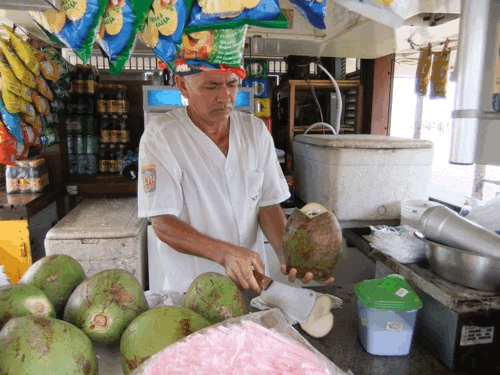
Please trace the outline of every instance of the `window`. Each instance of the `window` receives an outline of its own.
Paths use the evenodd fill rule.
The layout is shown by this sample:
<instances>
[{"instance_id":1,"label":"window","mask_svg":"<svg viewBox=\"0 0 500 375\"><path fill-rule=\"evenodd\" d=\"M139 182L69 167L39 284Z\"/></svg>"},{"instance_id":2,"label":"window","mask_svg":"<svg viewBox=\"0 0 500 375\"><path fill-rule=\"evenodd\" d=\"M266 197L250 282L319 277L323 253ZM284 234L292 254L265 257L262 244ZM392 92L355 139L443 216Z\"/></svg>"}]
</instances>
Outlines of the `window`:
<instances>
[{"instance_id":1,"label":"window","mask_svg":"<svg viewBox=\"0 0 500 375\"><path fill-rule=\"evenodd\" d=\"M434 157L432 183L431 191L443 193L451 192L464 197L472 197L475 165L466 166L454 165L448 162L451 142L452 116L454 104L456 83L448 80L446 99L429 99L428 95L424 98L421 139L431 140L434 144ZM401 74L394 77L391 116L391 126L390 135L409 138L413 138L417 96L415 92L415 76ZM491 199L500 190L500 186L490 183L484 183L483 202ZM494 166L486 166L486 179L500 181L500 167ZM416 71L415 65L407 71Z\"/></svg>"}]
</instances>

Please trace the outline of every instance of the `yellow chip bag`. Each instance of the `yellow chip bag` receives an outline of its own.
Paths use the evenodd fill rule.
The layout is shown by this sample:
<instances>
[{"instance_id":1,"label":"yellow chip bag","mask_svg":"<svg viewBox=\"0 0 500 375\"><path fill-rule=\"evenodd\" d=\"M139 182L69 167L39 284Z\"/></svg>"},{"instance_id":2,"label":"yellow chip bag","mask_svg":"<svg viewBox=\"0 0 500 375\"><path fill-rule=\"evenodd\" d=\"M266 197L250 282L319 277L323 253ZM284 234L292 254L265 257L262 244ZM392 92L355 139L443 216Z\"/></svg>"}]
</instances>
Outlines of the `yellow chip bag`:
<instances>
[{"instance_id":1,"label":"yellow chip bag","mask_svg":"<svg viewBox=\"0 0 500 375\"><path fill-rule=\"evenodd\" d=\"M46 98L51 101L53 100L53 95L47 83L43 77L39 76L35 76L35 79L37 84L37 88L38 92L44 96Z\"/></svg>"},{"instance_id":2,"label":"yellow chip bag","mask_svg":"<svg viewBox=\"0 0 500 375\"><path fill-rule=\"evenodd\" d=\"M32 126L37 130L39 131L41 130L43 126L41 118L42 117L38 114L36 114L32 116L24 114L22 114L22 119L27 123Z\"/></svg>"},{"instance_id":3,"label":"yellow chip bag","mask_svg":"<svg viewBox=\"0 0 500 375\"><path fill-rule=\"evenodd\" d=\"M13 74L9 75L4 75L0 68L0 77L2 89L5 89L10 91L28 101L31 101L32 97L32 89L29 87L21 83Z\"/></svg>"},{"instance_id":4,"label":"yellow chip bag","mask_svg":"<svg viewBox=\"0 0 500 375\"><path fill-rule=\"evenodd\" d=\"M34 54L40 65L41 72L44 78L48 80L56 82L60 79L61 74L61 70L57 63L53 61L51 57L45 53L41 51L35 50Z\"/></svg>"},{"instance_id":5,"label":"yellow chip bag","mask_svg":"<svg viewBox=\"0 0 500 375\"><path fill-rule=\"evenodd\" d=\"M49 103L46 98L41 95L37 92L33 90L33 99L32 101L37 111L40 115L48 115L50 111L50 107Z\"/></svg>"},{"instance_id":6,"label":"yellow chip bag","mask_svg":"<svg viewBox=\"0 0 500 375\"><path fill-rule=\"evenodd\" d=\"M35 57L30 46L25 42L16 34L12 28L4 24L3 27L9 36L11 45L14 50L19 58L28 68L32 72L36 75L40 75L40 70L38 62Z\"/></svg>"},{"instance_id":7,"label":"yellow chip bag","mask_svg":"<svg viewBox=\"0 0 500 375\"><path fill-rule=\"evenodd\" d=\"M12 70L18 79L26 85L32 88L36 88L36 82L33 74L21 61L17 56L10 46L6 40L0 38L0 46Z\"/></svg>"},{"instance_id":8,"label":"yellow chip bag","mask_svg":"<svg viewBox=\"0 0 500 375\"><path fill-rule=\"evenodd\" d=\"M7 90L2 90L2 98L4 102L6 110L10 113L24 113L28 115L32 116L36 115L35 111L34 106L27 101L22 98L17 96L11 92Z\"/></svg>"}]
</instances>

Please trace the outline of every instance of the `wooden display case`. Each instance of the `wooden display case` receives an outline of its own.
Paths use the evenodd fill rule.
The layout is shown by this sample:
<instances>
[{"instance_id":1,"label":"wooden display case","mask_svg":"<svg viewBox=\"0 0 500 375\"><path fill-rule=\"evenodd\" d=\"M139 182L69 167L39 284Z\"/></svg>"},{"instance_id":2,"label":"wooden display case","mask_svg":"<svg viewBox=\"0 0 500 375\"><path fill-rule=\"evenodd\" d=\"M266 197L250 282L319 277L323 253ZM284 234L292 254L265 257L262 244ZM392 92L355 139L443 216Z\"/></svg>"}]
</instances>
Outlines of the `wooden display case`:
<instances>
[{"instance_id":1,"label":"wooden display case","mask_svg":"<svg viewBox=\"0 0 500 375\"><path fill-rule=\"evenodd\" d=\"M283 148L287 154L293 154L293 139L295 135L303 133L314 122L302 123L296 123L297 96L299 92L311 92L311 98L310 102L314 103L313 95L311 89L312 87L316 93L320 94L326 92L335 92L335 88L333 84L330 80L288 80L283 82L273 90L272 104L273 122L273 134L277 148ZM345 97L343 101L344 123L341 123L340 130L341 133L352 133L357 134L361 133L363 109L363 88L359 80L338 80L337 83L341 92ZM279 101L287 98L288 103L286 113L280 112ZM310 131L312 133L324 132L331 134L330 130L323 126L319 126Z\"/></svg>"}]
</instances>

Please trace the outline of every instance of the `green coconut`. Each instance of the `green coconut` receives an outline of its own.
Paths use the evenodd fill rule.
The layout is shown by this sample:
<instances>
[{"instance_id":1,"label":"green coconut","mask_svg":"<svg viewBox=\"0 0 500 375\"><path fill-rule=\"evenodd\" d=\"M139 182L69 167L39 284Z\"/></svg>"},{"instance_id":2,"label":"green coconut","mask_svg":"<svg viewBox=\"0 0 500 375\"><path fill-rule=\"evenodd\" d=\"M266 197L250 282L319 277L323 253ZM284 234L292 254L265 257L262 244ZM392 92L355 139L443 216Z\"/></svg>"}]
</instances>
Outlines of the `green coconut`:
<instances>
[{"instance_id":1,"label":"green coconut","mask_svg":"<svg viewBox=\"0 0 500 375\"><path fill-rule=\"evenodd\" d=\"M142 288L135 276L126 270L118 269L110 269L102 271L91 276L79 285L68 300L64 313L64 320L82 329L93 342L112 343L118 341L126 327L139 315L149 308Z\"/></svg>"},{"instance_id":2,"label":"green coconut","mask_svg":"<svg viewBox=\"0 0 500 375\"><path fill-rule=\"evenodd\" d=\"M120 349L122 360L122 368L125 374L128 374L150 357L166 347L200 329L210 326L210 322L198 314L186 308L174 306L166 306L148 310L133 320L122 335L120 343Z\"/></svg>"},{"instance_id":3,"label":"green coconut","mask_svg":"<svg viewBox=\"0 0 500 375\"><path fill-rule=\"evenodd\" d=\"M46 295L39 289L33 286L20 284L14 284L0 287L0 329L11 319L15 317L27 316L56 317L55 309L54 307Z\"/></svg>"},{"instance_id":4,"label":"green coconut","mask_svg":"<svg viewBox=\"0 0 500 375\"><path fill-rule=\"evenodd\" d=\"M58 316L61 317L66 303L72 293L76 288L86 277L85 273L81 265L73 258L67 255L59 254L55 254L44 257L33 264L22 277L19 283L34 286L43 291L45 295L49 298L55 309Z\"/></svg>"},{"instance_id":5,"label":"green coconut","mask_svg":"<svg viewBox=\"0 0 500 375\"><path fill-rule=\"evenodd\" d=\"M11 319L0 332L0 374L5 375L98 375L97 359L91 342L87 336L79 329L64 321L52 318L25 316Z\"/></svg>"},{"instance_id":6,"label":"green coconut","mask_svg":"<svg viewBox=\"0 0 500 375\"><path fill-rule=\"evenodd\" d=\"M199 314L207 319L212 324L218 323L227 319L249 314L241 292L234 282L224 275L213 272L208 272L200 275L190 284L184 297L183 306Z\"/></svg>"},{"instance_id":7,"label":"green coconut","mask_svg":"<svg viewBox=\"0 0 500 375\"><path fill-rule=\"evenodd\" d=\"M287 221L282 243L288 272L294 267L297 271L297 277L302 279L308 271L313 273L313 280L320 281L324 281L333 275L341 254L342 232L339 223L332 211L317 203L310 203L299 209L295 209Z\"/></svg>"}]
</instances>

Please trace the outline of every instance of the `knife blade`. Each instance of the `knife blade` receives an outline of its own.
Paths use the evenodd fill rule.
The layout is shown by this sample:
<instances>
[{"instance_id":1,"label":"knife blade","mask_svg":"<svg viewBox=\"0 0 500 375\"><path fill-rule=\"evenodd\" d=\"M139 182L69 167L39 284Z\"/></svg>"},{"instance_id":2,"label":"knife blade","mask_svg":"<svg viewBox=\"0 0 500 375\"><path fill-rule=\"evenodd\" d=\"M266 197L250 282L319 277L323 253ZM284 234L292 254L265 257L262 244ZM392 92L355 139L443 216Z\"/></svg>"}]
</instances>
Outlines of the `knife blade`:
<instances>
[{"instance_id":1,"label":"knife blade","mask_svg":"<svg viewBox=\"0 0 500 375\"><path fill-rule=\"evenodd\" d=\"M316 292L303 288L291 286L271 279L255 270L253 270L254 276L262 290L260 297L268 306L278 308L285 314L289 315L300 323L307 321L314 307L317 295Z\"/></svg>"}]
</instances>

